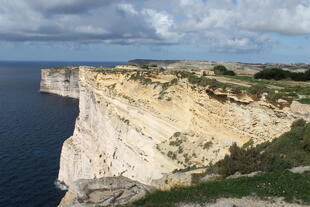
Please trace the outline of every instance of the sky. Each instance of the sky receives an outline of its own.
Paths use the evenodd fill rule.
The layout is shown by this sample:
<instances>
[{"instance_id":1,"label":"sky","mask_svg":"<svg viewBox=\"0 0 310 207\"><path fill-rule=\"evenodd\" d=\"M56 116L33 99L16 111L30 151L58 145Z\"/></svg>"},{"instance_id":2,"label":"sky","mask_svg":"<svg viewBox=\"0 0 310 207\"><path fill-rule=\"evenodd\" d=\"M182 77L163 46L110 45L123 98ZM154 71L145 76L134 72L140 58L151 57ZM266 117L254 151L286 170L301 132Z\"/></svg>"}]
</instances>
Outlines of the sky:
<instances>
[{"instance_id":1,"label":"sky","mask_svg":"<svg viewBox=\"0 0 310 207\"><path fill-rule=\"evenodd\" d=\"M138 58L149 59L190 59L216 61L261 62L310 62L310 0L0 0L0 60L15 60L42 61L46 60L63 61L125 61Z\"/></svg>"}]
</instances>

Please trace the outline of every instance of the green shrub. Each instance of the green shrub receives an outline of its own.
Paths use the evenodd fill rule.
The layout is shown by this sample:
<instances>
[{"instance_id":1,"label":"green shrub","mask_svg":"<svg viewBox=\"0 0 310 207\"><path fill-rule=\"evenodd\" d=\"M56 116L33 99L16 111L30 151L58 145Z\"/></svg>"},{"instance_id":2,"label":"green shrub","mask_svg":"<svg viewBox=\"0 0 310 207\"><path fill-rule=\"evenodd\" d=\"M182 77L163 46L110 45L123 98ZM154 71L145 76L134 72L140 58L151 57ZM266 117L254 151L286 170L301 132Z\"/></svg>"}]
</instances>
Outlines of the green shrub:
<instances>
[{"instance_id":1,"label":"green shrub","mask_svg":"<svg viewBox=\"0 0 310 207\"><path fill-rule=\"evenodd\" d=\"M281 69L277 68L274 68L270 69L266 69L259 72L254 75L254 78L257 79L266 79L271 80L271 79L275 80L279 80L286 79L290 77L289 72L290 71L285 71Z\"/></svg>"},{"instance_id":2,"label":"green shrub","mask_svg":"<svg viewBox=\"0 0 310 207\"><path fill-rule=\"evenodd\" d=\"M234 71L229 70L223 73L225 74L222 75L235 76L236 75Z\"/></svg>"},{"instance_id":3,"label":"green shrub","mask_svg":"<svg viewBox=\"0 0 310 207\"><path fill-rule=\"evenodd\" d=\"M213 142L211 141L206 142L203 146L203 149L206 150L210 149L213 145Z\"/></svg>"},{"instance_id":4,"label":"green shrub","mask_svg":"<svg viewBox=\"0 0 310 207\"><path fill-rule=\"evenodd\" d=\"M310 153L310 127L308 124L305 129L305 131L303 137L303 146L304 150Z\"/></svg>"},{"instance_id":5,"label":"green shrub","mask_svg":"<svg viewBox=\"0 0 310 207\"><path fill-rule=\"evenodd\" d=\"M281 156L293 166L310 165L310 152L309 148L310 124L302 120L298 120L292 124L291 130L285 133L278 138L275 139L264 147L258 146L268 154L276 154Z\"/></svg>"},{"instance_id":6,"label":"green shrub","mask_svg":"<svg viewBox=\"0 0 310 207\"><path fill-rule=\"evenodd\" d=\"M243 144L242 148L245 149L250 148L248 147L253 147L254 145L255 144L253 139L251 137L251 139L244 144Z\"/></svg>"},{"instance_id":7,"label":"green shrub","mask_svg":"<svg viewBox=\"0 0 310 207\"><path fill-rule=\"evenodd\" d=\"M230 147L229 152L230 150L230 155L226 155L224 159L218 162L217 164L219 168L219 173L224 176L232 175L237 172L244 174L246 174L257 171L263 171L268 172L272 171L276 169L281 170L291 167L291 165L276 155L272 155L265 153L261 153L257 148L251 147L246 149L240 148L235 144Z\"/></svg>"},{"instance_id":8,"label":"green shrub","mask_svg":"<svg viewBox=\"0 0 310 207\"><path fill-rule=\"evenodd\" d=\"M287 71L277 68L273 68L271 69L266 69L259 72L254 75L254 78L257 79L263 79L272 80L270 79L277 80L290 79L296 81L309 81L310 79L310 70L308 70L302 73L303 72L293 72Z\"/></svg>"},{"instance_id":9,"label":"green shrub","mask_svg":"<svg viewBox=\"0 0 310 207\"><path fill-rule=\"evenodd\" d=\"M143 69L148 69L150 67L147 65L141 65L140 67Z\"/></svg>"},{"instance_id":10,"label":"green shrub","mask_svg":"<svg viewBox=\"0 0 310 207\"><path fill-rule=\"evenodd\" d=\"M299 102L303 104L310 104L310 98L304 98L297 100Z\"/></svg>"},{"instance_id":11,"label":"green shrub","mask_svg":"<svg viewBox=\"0 0 310 207\"><path fill-rule=\"evenodd\" d=\"M227 68L225 66L221 65L216 65L213 69L215 74L217 75L221 75L222 74L226 71L227 71Z\"/></svg>"},{"instance_id":12,"label":"green shrub","mask_svg":"<svg viewBox=\"0 0 310 207\"><path fill-rule=\"evenodd\" d=\"M310 70L305 71L304 73L300 72L296 73L292 72L290 74L291 79L295 81L309 81L310 79Z\"/></svg>"},{"instance_id":13,"label":"green shrub","mask_svg":"<svg viewBox=\"0 0 310 207\"><path fill-rule=\"evenodd\" d=\"M225 156L225 158L217 163L220 175L228 176L238 172L245 174L256 171L262 171L267 172L286 169L297 166L306 165L310 165L310 123L307 123L303 120L298 120L293 123L289 132L285 133L271 142L266 142L254 147L250 146L241 148L235 144L230 147L230 154Z\"/></svg>"},{"instance_id":14,"label":"green shrub","mask_svg":"<svg viewBox=\"0 0 310 207\"><path fill-rule=\"evenodd\" d=\"M268 89L265 85L259 84L255 85L250 86L252 87L247 88L247 92L257 97L260 97L262 93L267 92L268 90Z\"/></svg>"},{"instance_id":15,"label":"green shrub","mask_svg":"<svg viewBox=\"0 0 310 207\"><path fill-rule=\"evenodd\" d=\"M177 156L174 152L170 151L167 153L167 156L173 160L174 160L178 157Z\"/></svg>"},{"instance_id":16,"label":"green shrub","mask_svg":"<svg viewBox=\"0 0 310 207\"><path fill-rule=\"evenodd\" d=\"M214 70L215 75L223 75L234 76L236 75L234 71L228 70L227 69L225 66L221 65L218 65L214 67L213 72Z\"/></svg>"},{"instance_id":17,"label":"green shrub","mask_svg":"<svg viewBox=\"0 0 310 207\"><path fill-rule=\"evenodd\" d=\"M130 80L132 80L139 81L141 84L146 85L152 84L152 80L150 78L146 78L144 74L139 72L132 74L129 79Z\"/></svg>"}]
</instances>

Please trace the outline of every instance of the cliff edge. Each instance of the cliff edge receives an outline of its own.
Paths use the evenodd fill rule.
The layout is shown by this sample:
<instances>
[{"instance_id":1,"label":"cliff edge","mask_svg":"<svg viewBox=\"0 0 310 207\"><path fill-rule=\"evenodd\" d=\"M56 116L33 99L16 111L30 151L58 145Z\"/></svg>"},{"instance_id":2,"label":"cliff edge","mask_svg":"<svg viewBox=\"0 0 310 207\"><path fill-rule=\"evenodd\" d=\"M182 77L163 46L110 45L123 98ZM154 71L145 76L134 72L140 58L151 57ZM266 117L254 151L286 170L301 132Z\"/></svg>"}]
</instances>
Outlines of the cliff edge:
<instances>
[{"instance_id":1,"label":"cliff edge","mask_svg":"<svg viewBox=\"0 0 310 207\"><path fill-rule=\"evenodd\" d=\"M41 91L79 98L80 113L76 123L73 136L66 140L62 148L58 180L73 189L77 182L82 179L100 179L106 177L125 177L138 182L142 185L152 185L158 188L157 183L164 183L163 178L167 177L173 170L195 167L202 167L222 159L234 143L240 146L249 142L257 144L270 140L290 130L291 124L300 118L310 121L310 110L309 105L285 101L268 102L263 95L260 99L254 98L245 91L234 90L214 80L205 77L201 77L193 72L177 71L131 69L98 68L82 66L77 68L63 69L48 69L42 71ZM178 181L172 180L178 186ZM69 192L66 197L71 197Z\"/></svg>"},{"instance_id":2,"label":"cliff edge","mask_svg":"<svg viewBox=\"0 0 310 207\"><path fill-rule=\"evenodd\" d=\"M79 98L79 67L65 67L63 68L45 69L41 70L40 92L47 93L48 93L74 98Z\"/></svg>"},{"instance_id":3,"label":"cliff edge","mask_svg":"<svg viewBox=\"0 0 310 207\"><path fill-rule=\"evenodd\" d=\"M153 180L161 178L165 173L169 173L176 169L204 166L223 158L232 144L242 145L250 140L257 144L274 138L289 130L292 123L299 118L309 119L309 114L296 113L288 106L279 108L263 101L255 101L245 93L237 95L227 91L205 87L195 86L186 79L175 73L159 71L131 71L108 69L94 69L80 66L79 78L80 96L80 114L77 120L73 136L66 140L62 149L59 180L69 185L76 180L98 178L110 176L124 176L145 184L151 184Z\"/></svg>"}]
</instances>

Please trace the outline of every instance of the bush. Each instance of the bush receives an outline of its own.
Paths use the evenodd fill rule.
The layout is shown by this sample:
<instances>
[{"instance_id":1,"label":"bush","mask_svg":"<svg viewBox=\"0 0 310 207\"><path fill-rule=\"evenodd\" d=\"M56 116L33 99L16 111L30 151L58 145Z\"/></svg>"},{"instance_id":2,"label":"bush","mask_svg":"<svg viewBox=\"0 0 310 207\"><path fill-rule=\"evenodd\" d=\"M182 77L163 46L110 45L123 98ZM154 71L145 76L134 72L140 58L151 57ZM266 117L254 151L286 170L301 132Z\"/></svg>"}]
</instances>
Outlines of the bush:
<instances>
[{"instance_id":1,"label":"bush","mask_svg":"<svg viewBox=\"0 0 310 207\"><path fill-rule=\"evenodd\" d=\"M303 137L303 146L304 150L310 153L310 127L309 125L307 126L306 127Z\"/></svg>"},{"instance_id":2,"label":"bush","mask_svg":"<svg viewBox=\"0 0 310 207\"><path fill-rule=\"evenodd\" d=\"M257 79L266 79L271 80L271 79L275 80L279 80L286 79L290 77L289 72L290 71L285 71L281 69L277 68L274 68L270 69L266 69L259 72L254 75L254 78Z\"/></svg>"},{"instance_id":3,"label":"bush","mask_svg":"<svg viewBox=\"0 0 310 207\"><path fill-rule=\"evenodd\" d=\"M150 67L147 65L141 65L140 67L143 69L148 69Z\"/></svg>"},{"instance_id":4,"label":"bush","mask_svg":"<svg viewBox=\"0 0 310 207\"><path fill-rule=\"evenodd\" d=\"M234 76L236 75L234 71L228 70L226 72L225 71L223 75Z\"/></svg>"},{"instance_id":5,"label":"bush","mask_svg":"<svg viewBox=\"0 0 310 207\"><path fill-rule=\"evenodd\" d=\"M235 144L230 147L230 155L226 155L224 159L216 163L220 174L224 176L228 176L238 172L245 174L256 171L261 171L268 172L286 169L293 167L304 165L310 165L310 123L307 123L303 120L298 120L293 123L289 132L285 133L271 142L266 142L256 146L256 147L249 146L248 148L240 148Z\"/></svg>"},{"instance_id":6,"label":"bush","mask_svg":"<svg viewBox=\"0 0 310 207\"><path fill-rule=\"evenodd\" d=\"M256 96L258 98L260 97L262 93L267 92L268 92L268 88L265 86L261 84L256 84L258 85L252 85L251 87L247 88L247 92L252 95Z\"/></svg>"},{"instance_id":7,"label":"bush","mask_svg":"<svg viewBox=\"0 0 310 207\"><path fill-rule=\"evenodd\" d=\"M310 80L310 69L309 69L304 73L304 77L305 76L307 80Z\"/></svg>"},{"instance_id":8,"label":"bush","mask_svg":"<svg viewBox=\"0 0 310 207\"><path fill-rule=\"evenodd\" d=\"M215 69L213 69L215 74L218 75L223 74L226 70L227 72L227 68L225 66L221 65L218 65L213 68Z\"/></svg>"},{"instance_id":9,"label":"bush","mask_svg":"<svg viewBox=\"0 0 310 207\"><path fill-rule=\"evenodd\" d=\"M277 68L274 68L270 69L266 69L259 72L254 75L254 78L257 79L263 79L272 80L270 79L277 80L290 79L296 81L309 81L310 79L310 70L308 70L305 72L304 73L300 72L293 72L287 71Z\"/></svg>"},{"instance_id":10,"label":"bush","mask_svg":"<svg viewBox=\"0 0 310 207\"><path fill-rule=\"evenodd\" d=\"M234 71L228 70L227 69L225 66L221 65L218 65L214 67L213 72L214 70L215 75L223 75L234 76L236 75Z\"/></svg>"},{"instance_id":11,"label":"bush","mask_svg":"<svg viewBox=\"0 0 310 207\"><path fill-rule=\"evenodd\" d=\"M221 175L226 176L232 175L237 172L244 174L246 174L257 171L263 171L268 172L276 170L283 170L291 167L290 163L280 158L280 156L265 153L261 153L257 148L251 147L246 149L240 148L235 144L230 147L229 152L230 150L230 155L226 155L224 159L218 162L219 172Z\"/></svg>"},{"instance_id":12,"label":"bush","mask_svg":"<svg viewBox=\"0 0 310 207\"><path fill-rule=\"evenodd\" d=\"M291 165L295 166L306 165L310 165L310 137L310 123L306 123L306 122L302 120L298 120L292 124L291 130L270 142L265 149L260 149L265 151L265 153L276 154L280 155L286 159Z\"/></svg>"}]
</instances>

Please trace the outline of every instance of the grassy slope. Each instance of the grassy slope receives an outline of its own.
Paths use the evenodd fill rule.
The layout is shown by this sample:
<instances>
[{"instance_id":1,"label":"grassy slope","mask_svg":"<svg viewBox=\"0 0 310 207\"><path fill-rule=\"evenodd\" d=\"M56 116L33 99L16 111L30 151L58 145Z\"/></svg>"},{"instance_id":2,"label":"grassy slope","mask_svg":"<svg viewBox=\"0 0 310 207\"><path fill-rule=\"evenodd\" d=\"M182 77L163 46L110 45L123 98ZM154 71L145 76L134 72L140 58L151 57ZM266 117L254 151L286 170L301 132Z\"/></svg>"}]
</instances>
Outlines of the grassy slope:
<instances>
[{"instance_id":1,"label":"grassy slope","mask_svg":"<svg viewBox=\"0 0 310 207\"><path fill-rule=\"evenodd\" d=\"M261 198L276 197L283 197L288 202L294 202L301 201L305 204L310 204L310 173L299 174L295 174L288 171L284 171L280 172L274 172L250 178L246 177L235 179L213 181L189 187L185 187L175 188L170 191L158 191L152 194L145 196L147 197L127 206L136 206L151 207L155 206L160 207L171 207L180 202L188 202L199 203L212 202L216 199L226 197L224 198L230 197L239 198L255 194Z\"/></svg>"},{"instance_id":2,"label":"grassy slope","mask_svg":"<svg viewBox=\"0 0 310 207\"><path fill-rule=\"evenodd\" d=\"M227 78L234 79L248 83L253 85L257 84L265 86L271 88L269 87L273 86L281 88L282 89L278 90L283 96L292 97L296 100L302 103L306 104L310 104L310 84L302 82L288 81L263 80L259 80L252 78L254 77L246 76L233 76L227 77L226 75ZM300 99L299 96L304 96L307 98L304 98Z\"/></svg>"}]
</instances>

